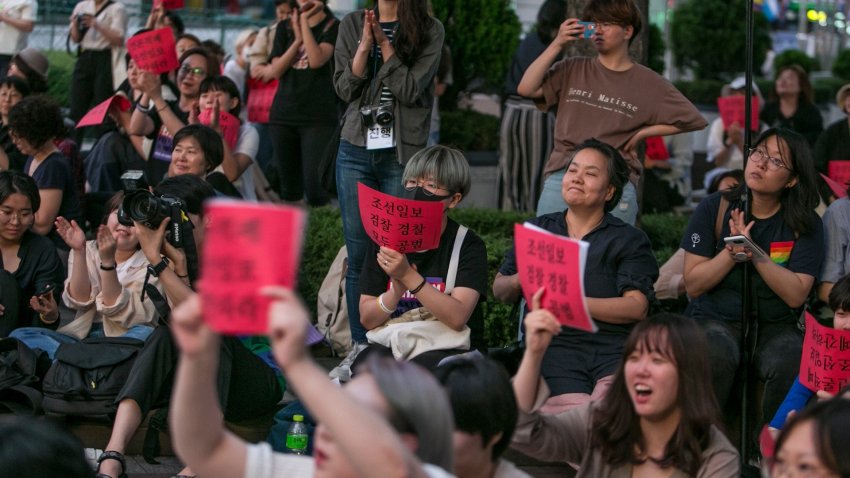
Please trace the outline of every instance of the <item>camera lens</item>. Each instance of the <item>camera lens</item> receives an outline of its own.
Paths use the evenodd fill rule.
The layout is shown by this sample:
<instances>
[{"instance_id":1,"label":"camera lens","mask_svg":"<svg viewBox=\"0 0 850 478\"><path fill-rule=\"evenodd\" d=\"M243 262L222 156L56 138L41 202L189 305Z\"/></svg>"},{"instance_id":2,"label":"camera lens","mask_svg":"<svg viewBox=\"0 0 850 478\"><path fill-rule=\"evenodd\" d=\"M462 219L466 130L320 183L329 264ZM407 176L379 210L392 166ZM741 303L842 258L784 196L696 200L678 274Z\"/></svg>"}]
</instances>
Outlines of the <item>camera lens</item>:
<instances>
[{"instance_id":1,"label":"camera lens","mask_svg":"<svg viewBox=\"0 0 850 478\"><path fill-rule=\"evenodd\" d=\"M382 126L386 126L390 125L393 121L393 116L392 112L387 109L381 108L375 116L375 119L378 124Z\"/></svg>"}]
</instances>

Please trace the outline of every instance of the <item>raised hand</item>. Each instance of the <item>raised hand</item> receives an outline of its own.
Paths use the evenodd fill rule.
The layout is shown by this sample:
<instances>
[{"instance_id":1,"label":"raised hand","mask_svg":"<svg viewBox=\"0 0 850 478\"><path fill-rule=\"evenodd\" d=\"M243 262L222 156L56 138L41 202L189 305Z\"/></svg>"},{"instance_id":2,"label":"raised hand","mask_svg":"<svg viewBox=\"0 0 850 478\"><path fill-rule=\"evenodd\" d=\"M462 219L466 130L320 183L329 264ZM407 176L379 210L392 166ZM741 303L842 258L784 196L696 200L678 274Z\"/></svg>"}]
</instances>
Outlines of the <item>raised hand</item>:
<instances>
[{"instance_id":1,"label":"raised hand","mask_svg":"<svg viewBox=\"0 0 850 478\"><path fill-rule=\"evenodd\" d=\"M74 250L79 252L84 250L86 242L85 234L76 221L73 220L70 222L62 216L58 216L55 221L55 227L58 234L69 247Z\"/></svg>"},{"instance_id":2,"label":"raised hand","mask_svg":"<svg viewBox=\"0 0 850 478\"><path fill-rule=\"evenodd\" d=\"M540 354L544 353L551 342L552 338L560 332L561 326L553 314L546 309L542 307L541 303L545 288L541 287L532 297L531 310L525 317L524 322L525 326L526 346L527 353Z\"/></svg>"},{"instance_id":3,"label":"raised hand","mask_svg":"<svg viewBox=\"0 0 850 478\"><path fill-rule=\"evenodd\" d=\"M171 330L179 348L183 354L191 356L215 350L218 343L218 335L202 321L203 307L199 294L193 293L173 310L170 322Z\"/></svg>"},{"instance_id":4,"label":"raised hand","mask_svg":"<svg viewBox=\"0 0 850 478\"><path fill-rule=\"evenodd\" d=\"M305 360L308 355L305 344L305 338L309 321L308 313L302 302L291 289L276 286L264 287L261 294L273 300L269 309L268 332L273 354L277 363L284 371Z\"/></svg>"},{"instance_id":5,"label":"raised hand","mask_svg":"<svg viewBox=\"0 0 850 478\"><path fill-rule=\"evenodd\" d=\"M107 265L115 265L116 262L115 255L117 248L117 244L116 240L108 226L102 225L98 228L96 240L101 263Z\"/></svg>"}]
</instances>

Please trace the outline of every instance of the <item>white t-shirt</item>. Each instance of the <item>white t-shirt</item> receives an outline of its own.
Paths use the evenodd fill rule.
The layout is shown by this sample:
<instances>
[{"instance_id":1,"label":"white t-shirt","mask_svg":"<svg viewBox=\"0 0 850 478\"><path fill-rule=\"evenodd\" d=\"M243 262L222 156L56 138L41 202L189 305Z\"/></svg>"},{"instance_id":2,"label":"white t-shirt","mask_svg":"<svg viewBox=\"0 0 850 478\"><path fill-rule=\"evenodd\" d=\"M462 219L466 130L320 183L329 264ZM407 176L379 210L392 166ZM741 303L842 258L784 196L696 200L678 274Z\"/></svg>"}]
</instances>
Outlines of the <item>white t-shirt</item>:
<instances>
[{"instance_id":1,"label":"white t-shirt","mask_svg":"<svg viewBox=\"0 0 850 478\"><path fill-rule=\"evenodd\" d=\"M248 444L244 474L245 478L309 478L314 475L314 462L312 457L278 453L274 452L268 443ZM424 464L423 469L430 478L451 478L454 476L431 464Z\"/></svg>"},{"instance_id":2,"label":"white t-shirt","mask_svg":"<svg viewBox=\"0 0 850 478\"><path fill-rule=\"evenodd\" d=\"M113 1L113 3L102 10L96 18L98 23L107 28L120 32L122 36L126 34L128 19L124 5L119 1ZM91 27L80 41L80 46L85 50L107 50L113 47L106 38L98 31ZM92 15L96 14L97 8L94 0L83 0L75 6L72 14L75 19L78 14L86 13Z\"/></svg>"},{"instance_id":3,"label":"white t-shirt","mask_svg":"<svg viewBox=\"0 0 850 478\"><path fill-rule=\"evenodd\" d=\"M0 22L0 54L7 55L13 55L19 52L26 47L29 33L21 31L5 22ZM34 0L0 0L0 14L16 19L35 21L37 14L37 2Z\"/></svg>"}]
</instances>

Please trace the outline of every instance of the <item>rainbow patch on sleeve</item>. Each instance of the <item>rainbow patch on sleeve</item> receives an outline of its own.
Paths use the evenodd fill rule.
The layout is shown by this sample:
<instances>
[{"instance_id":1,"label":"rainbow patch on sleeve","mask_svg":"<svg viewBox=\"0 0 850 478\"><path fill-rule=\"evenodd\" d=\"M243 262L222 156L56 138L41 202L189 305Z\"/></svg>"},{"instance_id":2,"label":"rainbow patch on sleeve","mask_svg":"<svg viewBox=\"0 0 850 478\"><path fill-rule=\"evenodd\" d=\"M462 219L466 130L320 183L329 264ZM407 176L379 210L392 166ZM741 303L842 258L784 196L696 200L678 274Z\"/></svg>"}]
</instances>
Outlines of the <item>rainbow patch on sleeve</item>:
<instances>
[{"instance_id":1,"label":"rainbow patch on sleeve","mask_svg":"<svg viewBox=\"0 0 850 478\"><path fill-rule=\"evenodd\" d=\"M786 241L782 242L772 242L770 245L770 257L773 262L779 265L784 265L788 263L794 245L794 241Z\"/></svg>"}]
</instances>

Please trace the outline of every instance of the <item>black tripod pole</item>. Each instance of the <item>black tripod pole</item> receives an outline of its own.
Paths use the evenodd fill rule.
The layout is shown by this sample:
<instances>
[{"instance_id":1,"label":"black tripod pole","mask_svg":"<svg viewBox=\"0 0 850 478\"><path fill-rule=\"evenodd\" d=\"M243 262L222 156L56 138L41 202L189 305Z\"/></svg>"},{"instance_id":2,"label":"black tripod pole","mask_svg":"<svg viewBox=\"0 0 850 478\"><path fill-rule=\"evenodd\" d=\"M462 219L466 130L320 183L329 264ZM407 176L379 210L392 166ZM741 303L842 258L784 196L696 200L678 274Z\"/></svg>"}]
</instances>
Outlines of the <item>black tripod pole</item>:
<instances>
[{"instance_id":1,"label":"black tripod pole","mask_svg":"<svg viewBox=\"0 0 850 478\"><path fill-rule=\"evenodd\" d=\"M750 355L749 350L751 322L750 305L750 292L752 267L748 261L744 268L742 291L741 329L740 344L741 414L740 447L741 465L742 471L746 467L750 453L749 429L750 425L748 418L749 406L749 393ZM751 118L754 113L751 108L753 67L753 41L754 33L753 0L746 0L746 49L745 94L744 160L745 170L749 155L748 153L752 143ZM744 195L742 197L746 223L752 220L750 207L751 201L749 189L745 187Z\"/></svg>"}]
</instances>

